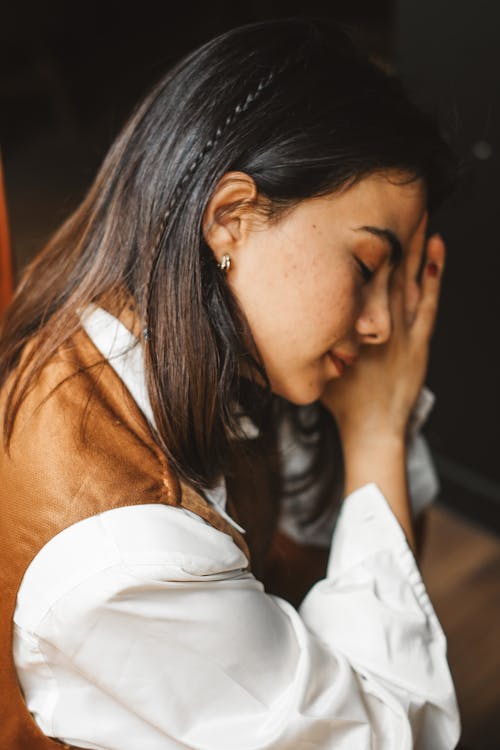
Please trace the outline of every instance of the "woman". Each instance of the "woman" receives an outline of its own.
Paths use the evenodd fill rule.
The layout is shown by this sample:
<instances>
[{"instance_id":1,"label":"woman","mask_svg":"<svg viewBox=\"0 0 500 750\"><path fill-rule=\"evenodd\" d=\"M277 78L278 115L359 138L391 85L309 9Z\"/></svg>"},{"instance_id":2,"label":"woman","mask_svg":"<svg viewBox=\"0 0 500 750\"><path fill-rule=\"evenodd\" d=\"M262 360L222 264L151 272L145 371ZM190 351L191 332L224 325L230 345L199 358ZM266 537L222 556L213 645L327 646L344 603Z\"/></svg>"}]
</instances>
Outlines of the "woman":
<instances>
[{"instance_id":1,"label":"woman","mask_svg":"<svg viewBox=\"0 0 500 750\"><path fill-rule=\"evenodd\" d=\"M5 437L1 458L4 607L2 616L3 746L13 749L57 747L57 741L83 748L232 748L453 748L458 740L459 723L443 633L424 589L412 552L415 544L405 465L426 368L446 249L438 235L425 240L428 215L452 184L453 160L433 124L408 101L399 84L359 56L343 33L326 21L285 20L242 27L212 40L180 62L140 105L111 149L87 198L28 268L4 323L1 354L2 412ZM298 576L285 554L316 524L331 529L338 492L343 498L323 579L311 588L297 612L279 593L279 566ZM308 517L290 521L290 505Z\"/></svg>"}]
</instances>

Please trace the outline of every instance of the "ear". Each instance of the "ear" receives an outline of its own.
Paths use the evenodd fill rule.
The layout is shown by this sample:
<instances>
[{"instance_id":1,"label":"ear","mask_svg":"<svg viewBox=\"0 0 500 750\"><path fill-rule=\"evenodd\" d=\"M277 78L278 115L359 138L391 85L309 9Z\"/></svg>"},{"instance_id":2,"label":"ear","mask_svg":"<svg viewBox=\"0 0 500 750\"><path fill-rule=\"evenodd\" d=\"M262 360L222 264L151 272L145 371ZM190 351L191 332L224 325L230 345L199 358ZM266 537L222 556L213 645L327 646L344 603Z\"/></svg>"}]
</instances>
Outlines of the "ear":
<instances>
[{"instance_id":1,"label":"ear","mask_svg":"<svg viewBox=\"0 0 500 750\"><path fill-rule=\"evenodd\" d=\"M208 203L204 213L202 226L204 238L219 263L225 253L234 254L245 241L251 228L252 211L251 207L255 205L257 198L257 190L254 180L244 172L228 172L222 177Z\"/></svg>"}]
</instances>

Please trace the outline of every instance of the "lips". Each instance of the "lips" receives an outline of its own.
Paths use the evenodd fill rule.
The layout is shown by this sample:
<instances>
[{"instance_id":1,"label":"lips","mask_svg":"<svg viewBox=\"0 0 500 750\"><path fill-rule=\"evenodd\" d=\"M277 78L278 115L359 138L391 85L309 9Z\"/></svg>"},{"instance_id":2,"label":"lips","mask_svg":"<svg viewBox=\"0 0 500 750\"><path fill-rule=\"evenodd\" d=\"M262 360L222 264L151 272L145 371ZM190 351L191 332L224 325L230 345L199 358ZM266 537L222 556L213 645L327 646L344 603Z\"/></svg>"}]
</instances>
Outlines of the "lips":
<instances>
[{"instance_id":1,"label":"lips","mask_svg":"<svg viewBox=\"0 0 500 750\"><path fill-rule=\"evenodd\" d=\"M338 352L332 352L333 356L349 366L351 366L357 361L358 357L353 355L349 355Z\"/></svg>"},{"instance_id":2,"label":"lips","mask_svg":"<svg viewBox=\"0 0 500 750\"><path fill-rule=\"evenodd\" d=\"M340 375L343 373L346 366L352 366L356 361L358 357L337 352L332 350L328 352L329 357L334 363Z\"/></svg>"},{"instance_id":3,"label":"lips","mask_svg":"<svg viewBox=\"0 0 500 750\"><path fill-rule=\"evenodd\" d=\"M330 351L328 354L329 358L332 360L336 367L339 374L340 375L342 375L346 366L345 362Z\"/></svg>"}]
</instances>

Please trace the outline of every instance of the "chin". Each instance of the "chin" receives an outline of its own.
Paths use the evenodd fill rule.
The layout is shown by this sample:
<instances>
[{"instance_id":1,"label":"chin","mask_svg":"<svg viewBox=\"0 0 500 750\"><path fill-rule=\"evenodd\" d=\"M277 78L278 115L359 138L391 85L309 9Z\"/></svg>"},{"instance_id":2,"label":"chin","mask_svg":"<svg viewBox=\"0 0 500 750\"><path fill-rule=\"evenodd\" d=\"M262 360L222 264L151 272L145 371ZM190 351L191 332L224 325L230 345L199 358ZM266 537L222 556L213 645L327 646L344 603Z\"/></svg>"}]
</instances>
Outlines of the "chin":
<instances>
[{"instance_id":1,"label":"chin","mask_svg":"<svg viewBox=\"0 0 500 750\"><path fill-rule=\"evenodd\" d=\"M324 382L318 383L313 382L303 383L298 382L296 383L281 383L275 387L272 383L272 392L280 396L296 406L306 406L315 403L322 395L324 388Z\"/></svg>"}]
</instances>

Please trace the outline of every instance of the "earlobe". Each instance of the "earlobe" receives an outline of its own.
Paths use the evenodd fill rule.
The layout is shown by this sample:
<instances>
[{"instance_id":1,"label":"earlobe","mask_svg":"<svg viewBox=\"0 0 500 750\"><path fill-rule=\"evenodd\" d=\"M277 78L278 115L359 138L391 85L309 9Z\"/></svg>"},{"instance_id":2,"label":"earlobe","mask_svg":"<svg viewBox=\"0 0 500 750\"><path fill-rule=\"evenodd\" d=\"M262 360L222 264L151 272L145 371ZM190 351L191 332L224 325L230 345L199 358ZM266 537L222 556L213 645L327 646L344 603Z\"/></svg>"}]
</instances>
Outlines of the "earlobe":
<instances>
[{"instance_id":1,"label":"earlobe","mask_svg":"<svg viewBox=\"0 0 500 750\"><path fill-rule=\"evenodd\" d=\"M206 243L211 249L215 256L217 261L220 261L222 256L228 251L232 251L234 246L238 241L239 235L238 226L234 219L228 220L213 219L208 223L204 223L203 228L203 236Z\"/></svg>"},{"instance_id":2,"label":"earlobe","mask_svg":"<svg viewBox=\"0 0 500 750\"><path fill-rule=\"evenodd\" d=\"M251 207L255 204L257 196L257 190L254 180L243 172L229 172L222 177L208 203L204 213L202 228L204 239L215 255L217 262L221 261L223 255L227 253L234 253L244 240L249 230Z\"/></svg>"}]
</instances>

